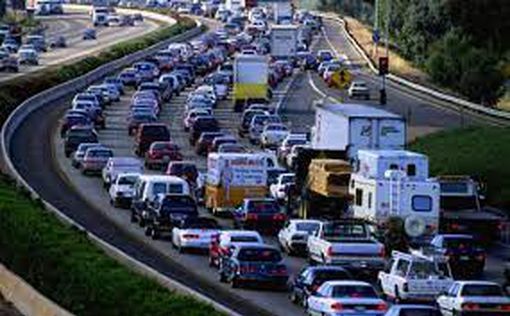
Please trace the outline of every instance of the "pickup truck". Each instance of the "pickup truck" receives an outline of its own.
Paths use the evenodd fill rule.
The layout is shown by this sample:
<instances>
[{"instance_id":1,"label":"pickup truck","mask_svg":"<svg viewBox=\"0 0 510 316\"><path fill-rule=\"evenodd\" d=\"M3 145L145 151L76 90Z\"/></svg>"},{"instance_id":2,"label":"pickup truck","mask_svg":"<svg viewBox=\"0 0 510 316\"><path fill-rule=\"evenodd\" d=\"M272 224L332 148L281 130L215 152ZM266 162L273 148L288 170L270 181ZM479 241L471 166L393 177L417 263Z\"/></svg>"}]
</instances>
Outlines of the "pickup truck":
<instances>
[{"instance_id":1,"label":"pickup truck","mask_svg":"<svg viewBox=\"0 0 510 316\"><path fill-rule=\"evenodd\" d=\"M372 237L367 223L363 221L354 219L343 219L331 221L321 222L315 233L309 236L307 244L309 260L312 263L339 265L353 272L362 272L370 274L383 269L385 265L385 254L384 245L379 242Z\"/></svg>"},{"instance_id":2,"label":"pickup truck","mask_svg":"<svg viewBox=\"0 0 510 316\"><path fill-rule=\"evenodd\" d=\"M446 258L440 258L436 256L430 257L425 256L419 253L413 253L409 254L396 251L392 251L392 255L391 262L384 271L380 271L378 275L378 283L384 295L393 298L397 303L403 301L409 300L416 301L426 301L433 302L437 296L449 289L454 281L452 277L449 265Z\"/></svg>"}]
</instances>

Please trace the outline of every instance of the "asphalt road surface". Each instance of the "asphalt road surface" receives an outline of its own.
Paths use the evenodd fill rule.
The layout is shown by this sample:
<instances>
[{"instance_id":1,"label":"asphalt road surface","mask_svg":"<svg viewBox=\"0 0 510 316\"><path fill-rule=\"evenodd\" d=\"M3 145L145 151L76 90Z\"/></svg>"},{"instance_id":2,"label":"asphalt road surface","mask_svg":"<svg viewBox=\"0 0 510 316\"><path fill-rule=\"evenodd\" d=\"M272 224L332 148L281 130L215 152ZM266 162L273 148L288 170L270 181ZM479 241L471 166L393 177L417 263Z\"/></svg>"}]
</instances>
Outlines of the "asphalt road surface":
<instances>
[{"instance_id":1,"label":"asphalt road surface","mask_svg":"<svg viewBox=\"0 0 510 316\"><path fill-rule=\"evenodd\" d=\"M43 69L49 66L69 63L75 60L102 50L111 45L123 41L148 33L158 28L161 24L146 18L143 23L139 23L132 27L97 27L97 40L82 40L83 32L86 28L91 26L91 20L88 14L82 11L73 11L67 10L65 15L56 15L41 17L40 18L47 27L46 36L47 45L54 39L59 36L65 36L68 47L53 49L48 48L48 52L39 54L39 66L20 65L19 73L14 73L0 72L0 82L8 80L22 75L28 73Z\"/></svg>"}]
</instances>

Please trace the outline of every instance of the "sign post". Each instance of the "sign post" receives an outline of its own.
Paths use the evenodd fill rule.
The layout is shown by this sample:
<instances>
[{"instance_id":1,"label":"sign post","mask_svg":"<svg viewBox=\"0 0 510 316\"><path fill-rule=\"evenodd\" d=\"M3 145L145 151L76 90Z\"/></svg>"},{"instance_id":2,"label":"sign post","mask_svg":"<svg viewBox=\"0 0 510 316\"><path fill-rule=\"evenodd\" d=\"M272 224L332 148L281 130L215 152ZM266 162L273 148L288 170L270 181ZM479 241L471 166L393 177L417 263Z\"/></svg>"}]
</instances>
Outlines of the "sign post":
<instances>
[{"instance_id":1,"label":"sign post","mask_svg":"<svg viewBox=\"0 0 510 316\"><path fill-rule=\"evenodd\" d=\"M387 102L386 87L386 76L389 72L389 58L390 57L387 56L383 57L379 57L379 76L381 76L382 80L382 86L380 90L380 104L384 106Z\"/></svg>"}]
</instances>

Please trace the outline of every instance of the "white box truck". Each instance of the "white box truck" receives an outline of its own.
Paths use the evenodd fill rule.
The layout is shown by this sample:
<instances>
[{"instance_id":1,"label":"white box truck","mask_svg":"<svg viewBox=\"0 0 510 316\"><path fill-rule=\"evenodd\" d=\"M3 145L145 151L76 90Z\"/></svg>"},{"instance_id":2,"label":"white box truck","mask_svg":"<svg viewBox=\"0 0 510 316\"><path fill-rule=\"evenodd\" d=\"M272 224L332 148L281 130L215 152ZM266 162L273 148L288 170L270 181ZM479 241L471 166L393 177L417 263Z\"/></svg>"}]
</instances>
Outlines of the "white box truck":
<instances>
[{"instance_id":1,"label":"white box truck","mask_svg":"<svg viewBox=\"0 0 510 316\"><path fill-rule=\"evenodd\" d=\"M269 65L267 56L255 55L243 55L241 54L236 57L234 61L234 79L233 96L234 108L236 112L242 111L243 106L251 103L266 102L268 97L268 73Z\"/></svg>"},{"instance_id":2,"label":"white box truck","mask_svg":"<svg viewBox=\"0 0 510 316\"><path fill-rule=\"evenodd\" d=\"M284 1L280 2L275 2L273 6L274 22L277 24L291 24L293 19L293 11L292 6L290 1Z\"/></svg>"},{"instance_id":3,"label":"white box truck","mask_svg":"<svg viewBox=\"0 0 510 316\"><path fill-rule=\"evenodd\" d=\"M290 59L294 58L297 50L297 46L298 26L294 25L273 25L271 28L270 46L271 50L271 56L277 59Z\"/></svg>"},{"instance_id":4,"label":"white box truck","mask_svg":"<svg viewBox=\"0 0 510 316\"><path fill-rule=\"evenodd\" d=\"M358 149L403 149L406 142L406 126L404 118L396 114L380 109L358 104L328 104L316 101L315 106L316 113L315 118L315 124L311 131L311 143L314 150L345 152L347 159L355 159Z\"/></svg>"}]
</instances>

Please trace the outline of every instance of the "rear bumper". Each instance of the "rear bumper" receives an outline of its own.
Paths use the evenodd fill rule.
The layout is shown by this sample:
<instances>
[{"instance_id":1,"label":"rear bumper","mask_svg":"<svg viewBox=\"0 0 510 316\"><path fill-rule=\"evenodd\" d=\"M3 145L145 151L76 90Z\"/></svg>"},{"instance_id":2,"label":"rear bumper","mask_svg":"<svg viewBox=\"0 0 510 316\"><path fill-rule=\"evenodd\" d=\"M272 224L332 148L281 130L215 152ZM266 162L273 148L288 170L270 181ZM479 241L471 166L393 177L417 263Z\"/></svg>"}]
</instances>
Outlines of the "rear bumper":
<instances>
[{"instance_id":1,"label":"rear bumper","mask_svg":"<svg viewBox=\"0 0 510 316\"><path fill-rule=\"evenodd\" d=\"M276 285L283 286L287 286L288 276L275 276L259 275L243 274L239 274L237 275L236 276L237 280L244 282L250 282L256 284Z\"/></svg>"},{"instance_id":2,"label":"rear bumper","mask_svg":"<svg viewBox=\"0 0 510 316\"><path fill-rule=\"evenodd\" d=\"M181 240L181 244L180 242L181 247L185 248L200 249L204 250L208 250L210 246L210 242L196 241L191 241Z\"/></svg>"},{"instance_id":3,"label":"rear bumper","mask_svg":"<svg viewBox=\"0 0 510 316\"><path fill-rule=\"evenodd\" d=\"M326 263L333 265L338 265L350 270L355 270L353 271L359 270L375 272L378 271L383 270L386 264L384 259L362 258L351 259L341 258L337 258L334 257L330 258L326 258Z\"/></svg>"},{"instance_id":4,"label":"rear bumper","mask_svg":"<svg viewBox=\"0 0 510 316\"><path fill-rule=\"evenodd\" d=\"M121 207L125 208L129 208L131 205L132 201L132 197L116 197L114 201L115 201L115 205Z\"/></svg>"}]
</instances>

